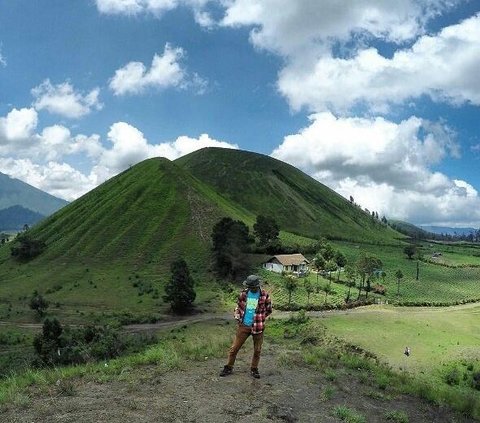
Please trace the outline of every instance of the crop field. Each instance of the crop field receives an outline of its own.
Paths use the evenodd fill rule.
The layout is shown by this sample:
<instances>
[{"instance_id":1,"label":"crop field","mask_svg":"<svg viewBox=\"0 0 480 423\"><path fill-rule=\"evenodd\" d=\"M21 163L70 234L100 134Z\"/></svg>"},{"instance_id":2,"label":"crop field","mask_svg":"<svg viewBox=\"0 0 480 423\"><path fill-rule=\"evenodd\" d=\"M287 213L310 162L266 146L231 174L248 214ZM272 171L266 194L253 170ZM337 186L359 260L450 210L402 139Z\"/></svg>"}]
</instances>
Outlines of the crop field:
<instances>
[{"instance_id":1,"label":"crop field","mask_svg":"<svg viewBox=\"0 0 480 423\"><path fill-rule=\"evenodd\" d=\"M414 305L443 304L452 304L480 299L480 268L471 265L480 265L480 258L474 255L480 252L479 248L464 248L457 246L434 246L437 251L442 247L448 250L447 255L455 258L458 267L450 267L428 262L418 261L419 276L416 280L417 260L413 259L409 260L403 252L403 247L371 245L367 244L357 244L337 242L335 246L345 254L349 262L355 262L362 252L375 255L382 260L384 270L386 274L385 279L379 278L375 283L383 284L387 288L386 299L395 302ZM397 281L395 274L397 270L401 270L404 276L400 283L399 295L397 297Z\"/></svg>"}]
</instances>

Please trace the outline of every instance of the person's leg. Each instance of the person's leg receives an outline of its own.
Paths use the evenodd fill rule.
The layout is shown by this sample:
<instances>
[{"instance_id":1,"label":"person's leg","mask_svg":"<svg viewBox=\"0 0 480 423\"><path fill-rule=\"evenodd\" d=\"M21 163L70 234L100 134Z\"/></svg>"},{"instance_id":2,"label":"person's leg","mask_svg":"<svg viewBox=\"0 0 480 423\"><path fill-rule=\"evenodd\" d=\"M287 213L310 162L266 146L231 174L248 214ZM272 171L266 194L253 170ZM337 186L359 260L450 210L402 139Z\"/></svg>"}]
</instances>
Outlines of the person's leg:
<instances>
[{"instance_id":1,"label":"person's leg","mask_svg":"<svg viewBox=\"0 0 480 423\"><path fill-rule=\"evenodd\" d=\"M235 338L231 347L229 351L227 365L229 367L233 367L238 352L241 348L248 337L251 333L251 328L240 324L237 329Z\"/></svg>"},{"instance_id":2,"label":"person's leg","mask_svg":"<svg viewBox=\"0 0 480 423\"><path fill-rule=\"evenodd\" d=\"M260 360L260 356L263 342L263 332L261 333L252 335L253 337L254 350L252 360L251 367L252 371L252 375L256 377L259 377L258 372L258 365ZM256 375L253 375L253 371L255 371Z\"/></svg>"}]
</instances>

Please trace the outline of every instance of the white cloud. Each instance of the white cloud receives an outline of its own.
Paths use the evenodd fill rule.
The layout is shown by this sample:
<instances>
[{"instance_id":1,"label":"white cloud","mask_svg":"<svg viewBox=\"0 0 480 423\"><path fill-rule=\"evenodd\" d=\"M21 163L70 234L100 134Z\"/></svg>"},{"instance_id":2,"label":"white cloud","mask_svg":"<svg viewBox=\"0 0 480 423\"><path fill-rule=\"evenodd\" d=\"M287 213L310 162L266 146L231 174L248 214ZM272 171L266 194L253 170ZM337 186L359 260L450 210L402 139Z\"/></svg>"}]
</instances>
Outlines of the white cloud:
<instances>
[{"instance_id":1,"label":"white cloud","mask_svg":"<svg viewBox=\"0 0 480 423\"><path fill-rule=\"evenodd\" d=\"M140 62L131 62L119 69L115 71L115 75L111 79L109 85L115 95L136 94L142 93L148 88L164 89L170 87L178 87L184 84L188 84L187 75L186 71L182 68L179 62L185 54L182 48L173 48L167 43L164 50L163 55L154 55L150 69L147 70L144 64Z\"/></svg>"},{"instance_id":2,"label":"white cloud","mask_svg":"<svg viewBox=\"0 0 480 423\"><path fill-rule=\"evenodd\" d=\"M99 110L104 106L99 100L99 88L94 89L84 95L74 89L74 88L68 81L57 85L52 85L49 79L46 79L38 86L32 89L32 94L36 99L34 103L35 110L41 110L45 109L52 113L60 115L69 118L78 119L88 114L94 109Z\"/></svg>"},{"instance_id":3,"label":"white cloud","mask_svg":"<svg viewBox=\"0 0 480 423\"><path fill-rule=\"evenodd\" d=\"M28 159L0 158L0 168L2 172L10 176L21 180L54 196L71 201L77 198L84 193L94 188L95 186L93 178L83 174L66 163L50 162L43 164L35 163Z\"/></svg>"},{"instance_id":4,"label":"white cloud","mask_svg":"<svg viewBox=\"0 0 480 423\"><path fill-rule=\"evenodd\" d=\"M7 66L7 62L5 57L2 52L2 46L0 42L0 67L5 67Z\"/></svg>"},{"instance_id":5,"label":"white cloud","mask_svg":"<svg viewBox=\"0 0 480 423\"><path fill-rule=\"evenodd\" d=\"M374 111L387 111L390 105L402 103L426 95L430 96L433 100L446 102L456 105L464 103L480 105L480 82L477 76L477 71L480 67L480 14L458 24L445 28L435 36L421 36L410 48L396 51L392 58L383 57L374 47L361 50L349 58L335 58L329 53L308 64L303 60L293 60L279 73L278 90L287 98L294 111L304 107L314 111L331 110L346 112L358 103L366 104Z\"/></svg>"},{"instance_id":6,"label":"white cloud","mask_svg":"<svg viewBox=\"0 0 480 423\"><path fill-rule=\"evenodd\" d=\"M172 142L166 142L158 144L150 144L145 138L142 132L125 122L118 122L112 125L108 134L108 138L112 145L111 149L105 149L102 154L98 162L100 170L103 176L108 175L108 177L112 176L141 161L153 157L165 157L172 160L201 148L208 147L238 148L237 145L215 140L211 138L206 134L202 134L198 139L185 136L181 136Z\"/></svg>"},{"instance_id":7,"label":"white cloud","mask_svg":"<svg viewBox=\"0 0 480 423\"><path fill-rule=\"evenodd\" d=\"M32 108L15 109L15 108L8 113L6 117L0 117L0 145L5 145L13 142L14 143L23 142L31 138L33 132L36 128L38 120L37 112Z\"/></svg>"},{"instance_id":8,"label":"white cloud","mask_svg":"<svg viewBox=\"0 0 480 423\"><path fill-rule=\"evenodd\" d=\"M311 115L311 124L296 134L285 137L283 143L272 152L272 156L298 167L347 198L352 195L357 203L379 213L417 223L443 222L462 223L480 221L480 198L474 188L465 181L453 180L441 173L430 169L448 156L458 156L458 148L451 130L447 127L412 117L398 124L381 118L339 118L327 112Z\"/></svg>"},{"instance_id":9,"label":"white cloud","mask_svg":"<svg viewBox=\"0 0 480 423\"><path fill-rule=\"evenodd\" d=\"M249 36L254 45L288 56L302 54L315 46L331 44L334 40L347 41L353 37L364 36L371 36L398 43L412 39L424 32L425 23L432 17L457 2L440 0L400 0L388 2L377 0L313 0L233 0L225 3L226 11L222 24L226 26L254 26Z\"/></svg>"},{"instance_id":10,"label":"white cloud","mask_svg":"<svg viewBox=\"0 0 480 423\"><path fill-rule=\"evenodd\" d=\"M115 15L122 15L133 16L141 14L150 13L157 17L161 16L166 12L181 6L187 6L193 9L196 22L202 26L211 26L213 22L207 11L203 10L204 6L210 2L216 3L218 0L96 0L97 7L100 13Z\"/></svg>"}]
</instances>

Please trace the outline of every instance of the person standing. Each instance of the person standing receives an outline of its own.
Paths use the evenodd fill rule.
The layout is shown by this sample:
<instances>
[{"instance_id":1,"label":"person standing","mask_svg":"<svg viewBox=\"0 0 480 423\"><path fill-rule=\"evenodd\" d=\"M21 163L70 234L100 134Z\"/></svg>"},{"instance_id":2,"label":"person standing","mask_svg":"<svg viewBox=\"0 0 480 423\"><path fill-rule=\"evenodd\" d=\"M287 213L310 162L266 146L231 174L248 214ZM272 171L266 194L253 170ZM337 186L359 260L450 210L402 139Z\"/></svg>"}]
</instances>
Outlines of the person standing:
<instances>
[{"instance_id":1,"label":"person standing","mask_svg":"<svg viewBox=\"0 0 480 423\"><path fill-rule=\"evenodd\" d=\"M229 375L233 372L233 368L237 354L249 336L252 334L254 349L251 365L251 376L255 378L260 378L258 368L263 340L266 319L272 312L272 303L269 294L259 286L262 281L258 275L250 275L243 283L245 288L240 292L234 314L234 318L238 321L238 325L233 343L229 350L227 363L219 375L222 377Z\"/></svg>"}]
</instances>

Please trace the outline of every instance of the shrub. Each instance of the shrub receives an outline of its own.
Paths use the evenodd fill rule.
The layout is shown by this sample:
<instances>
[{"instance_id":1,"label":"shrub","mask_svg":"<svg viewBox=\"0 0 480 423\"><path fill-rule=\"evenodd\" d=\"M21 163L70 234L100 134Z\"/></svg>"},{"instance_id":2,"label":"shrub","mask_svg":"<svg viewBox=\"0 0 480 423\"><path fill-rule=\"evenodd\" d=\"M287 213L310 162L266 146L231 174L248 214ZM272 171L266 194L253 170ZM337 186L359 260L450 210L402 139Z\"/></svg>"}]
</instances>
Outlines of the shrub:
<instances>
[{"instance_id":1,"label":"shrub","mask_svg":"<svg viewBox=\"0 0 480 423\"><path fill-rule=\"evenodd\" d=\"M44 315L49 306L49 302L40 294L35 290L32 295L30 302L30 308L33 310L37 311L38 315L41 317Z\"/></svg>"},{"instance_id":2,"label":"shrub","mask_svg":"<svg viewBox=\"0 0 480 423\"><path fill-rule=\"evenodd\" d=\"M23 234L18 236L14 242L14 244L11 248L11 255L16 258L20 260L28 260L33 258L37 256L43 252L46 247L46 245L43 241L31 238L30 234Z\"/></svg>"},{"instance_id":3,"label":"shrub","mask_svg":"<svg viewBox=\"0 0 480 423\"><path fill-rule=\"evenodd\" d=\"M377 294L384 295L386 294L386 290L385 286L380 284L377 284L372 287L372 291Z\"/></svg>"},{"instance_id":4,"label":"shrub","mask_svg":"<svg viewBox=\"0 0 480 423\"><path fill-rule=\"evenodd\" d=\"M449 370L445 376L445 382L450 385L458 385L460 382L461 376L459 370L456 368L452 368L454 369Z\"/></svg>"},{"instance_id":5,"label":"shrub","mask_svg":"<svg viewBox=\"0 0 480 423\"><path fill-rule=\"evenodd\" d=\"M480 372L474 372L472 376L472 387L477 390L480 390Z\"/></svg>"}]
</instances>

